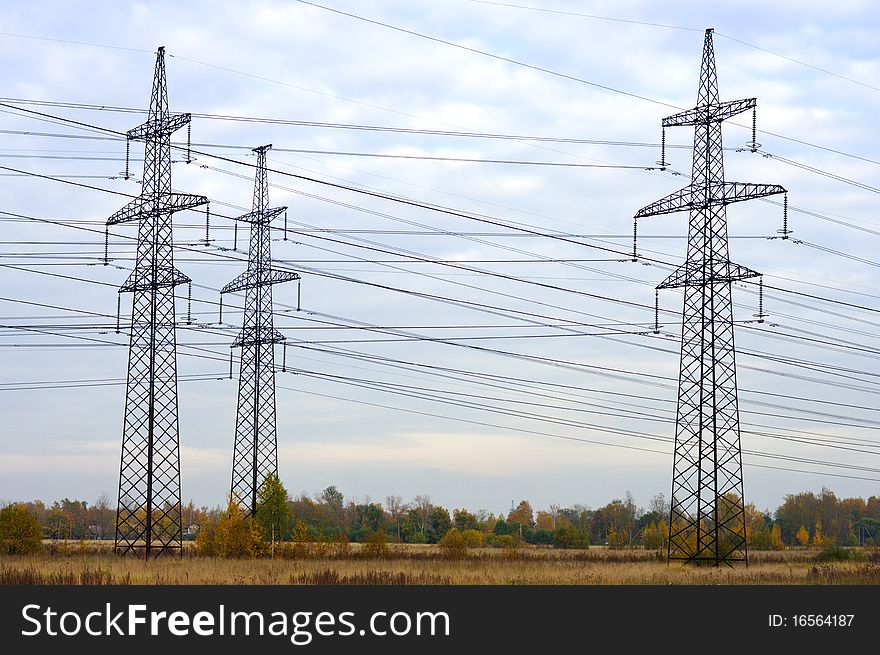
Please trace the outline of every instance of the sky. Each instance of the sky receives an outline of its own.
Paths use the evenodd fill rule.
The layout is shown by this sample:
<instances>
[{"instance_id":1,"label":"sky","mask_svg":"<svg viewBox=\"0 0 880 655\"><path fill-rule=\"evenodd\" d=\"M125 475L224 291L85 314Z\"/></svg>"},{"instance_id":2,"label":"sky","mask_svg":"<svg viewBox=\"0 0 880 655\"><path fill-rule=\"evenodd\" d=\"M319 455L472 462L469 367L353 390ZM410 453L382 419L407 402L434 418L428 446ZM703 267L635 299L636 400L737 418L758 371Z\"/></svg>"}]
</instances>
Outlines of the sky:
<instances>
[{"instance_id":1,"label":"sky","mask_svg":"<svg viewBox=\"0 0 880 655\"><path fill-rule=\"evenodd\" d=\"M741 114L723 125L726 180L784 185L788 191L790 239L782 239L781 197L729 206L730 259L764 274L763 323L756 283L736 283L734 301L746 501L772 510L790 493L831 488L841 497L877 495L880 488L877 339L880 303L876 169L880 161L874 123L880 101L877 10L871 2L595 2L328 0L325 2L7 2L0 20L0 135L0 500L117 497L131 296L122 295L121 333L116 332L117 289L133 267L135 226L117 226L110 235L108 266L103 266L103 224L139 187L143 144L131 143L130 180L123 179L125 142L95 127L123 132L144 121L157 47L165 46L171 110L192 113L192 159L175 149L172 180L175 190L208 196L212 212L207 245L203 210L175 214L176 264L193 279L191 324L186 324L186 287L178 287L178 356L182 496L200 505L220 505L229 489L238 371L229 379L230 344L240 325L242 297L228 296L220 325L219 289L245 269L247 232L229 220L250 210L256 147L267 143L271 206L287 206L287 235L276 218L272 246L276 265L300 272L302 283L275 286L275 323L288 342L276 352L279 473L290 493L315 493L330 485L359 501L423 494L442 506L504 511L523 498L537 508L581 504L596 508L631 491L640 507L671 487L682 297L675 289L659 293L659 334L654 334L654 289L685 256L687 214L662 215L640 221L636 263L631 261L634 212L688 183L693 132L683 127L666 130L668 167L660 171L661 118L695 105L704 30L712 26L722 100L757 97L757 152L751 152L751 114Z\"/></svg>"}]
</instances>

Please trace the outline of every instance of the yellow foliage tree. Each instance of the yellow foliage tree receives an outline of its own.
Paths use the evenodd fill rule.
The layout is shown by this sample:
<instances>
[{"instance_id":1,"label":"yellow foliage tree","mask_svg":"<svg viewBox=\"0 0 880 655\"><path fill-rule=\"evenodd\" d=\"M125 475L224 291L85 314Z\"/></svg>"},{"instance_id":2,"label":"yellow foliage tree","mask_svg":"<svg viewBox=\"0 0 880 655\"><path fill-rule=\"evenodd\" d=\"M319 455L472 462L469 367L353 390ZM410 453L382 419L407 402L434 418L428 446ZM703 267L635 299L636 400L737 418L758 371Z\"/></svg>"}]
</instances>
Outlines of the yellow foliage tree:
<instances>
[{"instance_id":1,"label":"yellow foliage tree","mask_svg":"<svg viewBox=\"0 0 880 655\"><path fill-rule=\"evenodd\" d=\"M42 547L42 529L38 521L24 506L16 504L7 506L0 511L0 554L21 554L39 552Z\"/></svg>"},{"instance_id":2,"label":"yellow foliage tree","mask_svg":"<svg viewBox=\"0 0 880 655\"><path fill-rule=\"evenodd\" d=\"M784 548L781 536L781 532L779 524L774 524L771 531L770 536L770 547L775 550L779 550Z\"/></svg>"},{"instance_id":3,"label":"yellow foliage tree","mask_svg":"<svg viewBox=\"0 0 880 655\"><path fill-rule=\"evenodd\" d=\"M473 548L482 547L484 544L484 538L482 533L477 530L470 529L462 532L462 536L465 542L466 547Z\"/></svg>"},{"instance_id":4,"label":"yellow foliage tree","mask_svg":"<svg viewBox=\"0 0 880 655\"><path fill-rule=\"evenodd\" d=\"M555 529L553 516L549 513L544 511L538 511L536 519L536 529L549 531L553 531Z\"/></svg>"},{"instance_id":5,"label":"yellow foliage tree","mask_svg":"<svg viewBox=\"0 0 880 655\"><path fill-rule=\"evenodd\" d=\"M630 542L630 534L624 529L617 531L613 525L609 530L607 537L608 543L608 547L611 549L622 549L628 546Z\"/></svg>"},{"instance_id":6,"label":"yellow foliage tree","mask_svg":"<svg viewBox=\"0 0 880 655\"><path fill-rule=\"evenodd\" d=\"M312 540L307 526L300 518L296 522L292 537L293 546L292 547L292 553L293 557L298 558L306 557L310 553Z\"/></svg>"},{"instance_id":7,"label":"yellow foliage tree","mask_svg":"<svg viewBox=\"0 0 880 655\"><path fill-rule=\"evenodd\" d=\"M796 534L796 538L800 545L804 547L808 545L810 537L808 530L802 525Z\"/></svg>"},{"instance_id":8,"label":"yellow foliage tree","mask_svg":"<svg viewBox=\"0 0 880 655\"><path fill-rule=\"evenodd\" d=\"M387 543L387 536L384 530L380 530L368 532L365 539L362 550L365 557L372 558L387 558L391 556L391 551Z\"/></svg>"},{"instance_id":9,"label":"yellow foliage tree","mask_svg":"<svg viewBox=\"0 0 880 655\"><path fill-rule=\"evenodd\" d=\"M664 520L660 520L657 525L657 531L661 541L660 545L660 549L666 549L669 539L669 529L668 525Z\"/></svg>"},{"instance_id":10,"label":"yellow foliage tree","mask_svg":"<svg viewBox=\"0 0 880 655\"><path fill-rule=\"evenodd\" d=\"M817 519L813 536L812 544L817 547L822 547L825 543L826 540L822 531L822 527L821 520Z\"/></svg>"},{"instance_id":11,"label":"yellow foliage tree","mask_svg":"<svg viewBox=\"0 0 880 655\"><path fill-rule=\"evenodd\" d=\"M462 559L467 556L467 544L463 535L457 528L451 528L443 537L440 541L440 548L445 558L452 559Z\"/></svg>"},{"instance_id":12,"label":"yellow foliage tree","mask_svg":"<svg viewBox=\"0 0 880 655\"><path fill-rule=\"evenodd\" d=\"M658 550L661 548L663 540L661 535L658 530L656 523L652 521L649 525L645 527L643 534L642 542L645 549Z\"/></svg>"},{"instance_id":13,"label":"yellow foliage tree","mask_svg":"<svg viewBox=\"0 0 880 655\"><path fill-rule=\"evenodd\" d=\"M265 554L266 550L262 529L251 517L247 517L241 507L233 501L229 505L227 510L215 525L207 525L202 527L197 536L197 548L200 554L224 558L253 558Z\"/></svg>"}]
</instances>

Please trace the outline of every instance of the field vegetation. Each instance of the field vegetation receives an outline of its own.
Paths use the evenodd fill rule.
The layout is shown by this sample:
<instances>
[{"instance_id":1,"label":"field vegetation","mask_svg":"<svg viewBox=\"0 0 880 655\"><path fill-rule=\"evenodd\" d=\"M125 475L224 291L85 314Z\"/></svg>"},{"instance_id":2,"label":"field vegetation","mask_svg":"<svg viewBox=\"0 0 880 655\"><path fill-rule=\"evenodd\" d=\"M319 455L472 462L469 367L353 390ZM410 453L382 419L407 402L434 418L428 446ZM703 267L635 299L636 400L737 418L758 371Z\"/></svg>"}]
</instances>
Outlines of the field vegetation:
<instances>
[{"instance_id":1,"label":"field vegetation","mask_svg":"<svg viewBox=\"0 0 880 655\"><path fill-rule=\"evenodd\" d=\"M365 585L687 585L745 584L750 585L821 585L880 584L880 551L871 548L809 549L751 552L749 566L697 567L674 562L667 564L656 550L598 548L561 550L529 546L512 549L470 548L462 556L452 556L440 545L389 544L379 553L369 544L348 544L346 551L308 548L270 558L223 558L199 555L196 547L187 545L181 558L164 556L148 562L132 557L115 556L108 542L63 542L48 542L42 553L0 556L0 584L173 585L178 584Z\"/></svg>"}]
</instances>

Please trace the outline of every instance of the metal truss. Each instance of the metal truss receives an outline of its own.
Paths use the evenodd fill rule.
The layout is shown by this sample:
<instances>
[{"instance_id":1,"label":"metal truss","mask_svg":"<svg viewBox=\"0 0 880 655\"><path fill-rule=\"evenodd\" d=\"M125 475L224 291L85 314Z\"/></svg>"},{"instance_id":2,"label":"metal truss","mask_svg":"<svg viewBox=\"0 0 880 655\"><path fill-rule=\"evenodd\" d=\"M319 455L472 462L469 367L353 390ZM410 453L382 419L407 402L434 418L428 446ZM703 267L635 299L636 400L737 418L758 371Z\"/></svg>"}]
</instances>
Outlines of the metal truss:
<instances>
[{"instance_id":1,"label":"metal truss","mask_svg":"<svg viewBox=\"0 0 880 655\"><path fill-rule=\"evenodd\" d=\"M222 288L221 294L245 291L243 326L232 346L241 348L238 400L232 470L231 497L248 515L256 515L258 490L267 477L277 473L277 454L274 345L284 341L284 336L273 327L272 285L300 279L297 273L272 269L270 222L287 208L269 208L266 163L266 152L272 145L266 145L254 149L257 161L252 211L236 219L251 224L248 269Z\"/></svg>"},{"instance_id":2,"label":"metal truss","mask_svg":"<svg viewBox=\"0 0 880 655\"><path fill-rule=\"evenodd\" d=\"M168 105L164 49L160 46L157 56L147 122L127 132L127 139L145 141L144 169L141 195L107 220L108 226L138 220L138 242L135 268L119 292L133 292L131 329L115 540L116 553L134 552L147 558L167 552L180 552L182 541L176 356L174 287L190 281L188 277L176 269L173 262L172 213L208 203L205 197L171 192L171 133L190 122L190 114L170 115Z\"/></svg>"},{"instance_id":3,"label":"metal truss","mask_svg":"<svg viewBox=\"0 0 880 655\"><path fill-rule=\"evenodd\" d=\"M728 102L720 102L711 28L705 34L697 107L663 119L663 126L691 126L695 127L692 184L636 212L638 218L686 210L690 213L686 261L656 288L684 288L684 298L679 385L668 553L668 559L717 565L748 560L745 526L744 498L731 294L732 282L758 276L757 272L728 260L727 204L786 192L780 185L724 182L721 122L756 106L755 98Z\"/></svg>"}]
</instances>

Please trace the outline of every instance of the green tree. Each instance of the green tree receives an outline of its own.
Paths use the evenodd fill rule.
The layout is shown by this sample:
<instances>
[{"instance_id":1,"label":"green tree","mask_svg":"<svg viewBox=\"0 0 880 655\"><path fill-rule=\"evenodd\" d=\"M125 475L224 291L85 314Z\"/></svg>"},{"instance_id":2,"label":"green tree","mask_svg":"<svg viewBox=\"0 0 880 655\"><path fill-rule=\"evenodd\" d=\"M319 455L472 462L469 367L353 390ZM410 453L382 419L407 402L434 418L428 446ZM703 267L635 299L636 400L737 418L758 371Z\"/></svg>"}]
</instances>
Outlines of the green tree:
<instances>
[{"instance_id":1,"label":"green tree","mask_svg":"<svg viewBox=\"0 0 880 655\"><path fill-rule=\"evenodd\" d=\"M335 486L331 485L324 489L320 495L320 499L329 515L330 522L340 531L342 530L342 520L344 496Z\"/></svg>"},{"instance_id":2,"label":"green tree","mask_svg":"<svg viewBox=\"0 0 880 655\"><path fill-rule=\"evenodd\" d=\"M479 529L479 523L477 517L470 512L464 509L455 509L453 512L453 522L455 527L462 532L469 530L475 530Z\"/></svg>"},{"instance_id":3,"label":"green tree","mask_svg":"<svg viewBox=\"0 0 880 655\"><path fill-rule=\"evenodd\" d=\"M429 543L438 543L442 537L447 533L452 526L452 522L447 508L432 505L430 510L426 536Z\"/></svg>"},{"instance_id":4,"label":"green tree","mask_svg":"<svg viewBox=\"0 0 880 655\"><path fill-rule=\"evenodd\" d=\"M7 554L24 554L38 552L41 548L42 529L37 519L22 506L15 503L0 510L0 553Z\"/></svg>"},{"instance_id":5,"label":"green tree","mask_svg":"<svg viewBox=\"0 0 880 655\"><path fill-rule=\"evenodd\" d=\"M263 532L264 539L268 540L271 545L271 552L274 557L277 542L283 539L284 534L288 531L291 521L291 510L287 491L281 482L277 474L273 473L266 478L258 490L256 520Z\"/></svg>"},{"instance_id":6,"label":"green tree","mask_svg":"<svg viewBox=\"0 0 880 655\"><path fill-rule=\"evenodd\" d=\"M589 547L589 537L586 531L582 530L571 525L565 525L556 530L553 540L554 547L564 549L585 549Z\"/></svg>"}]
</instances>

